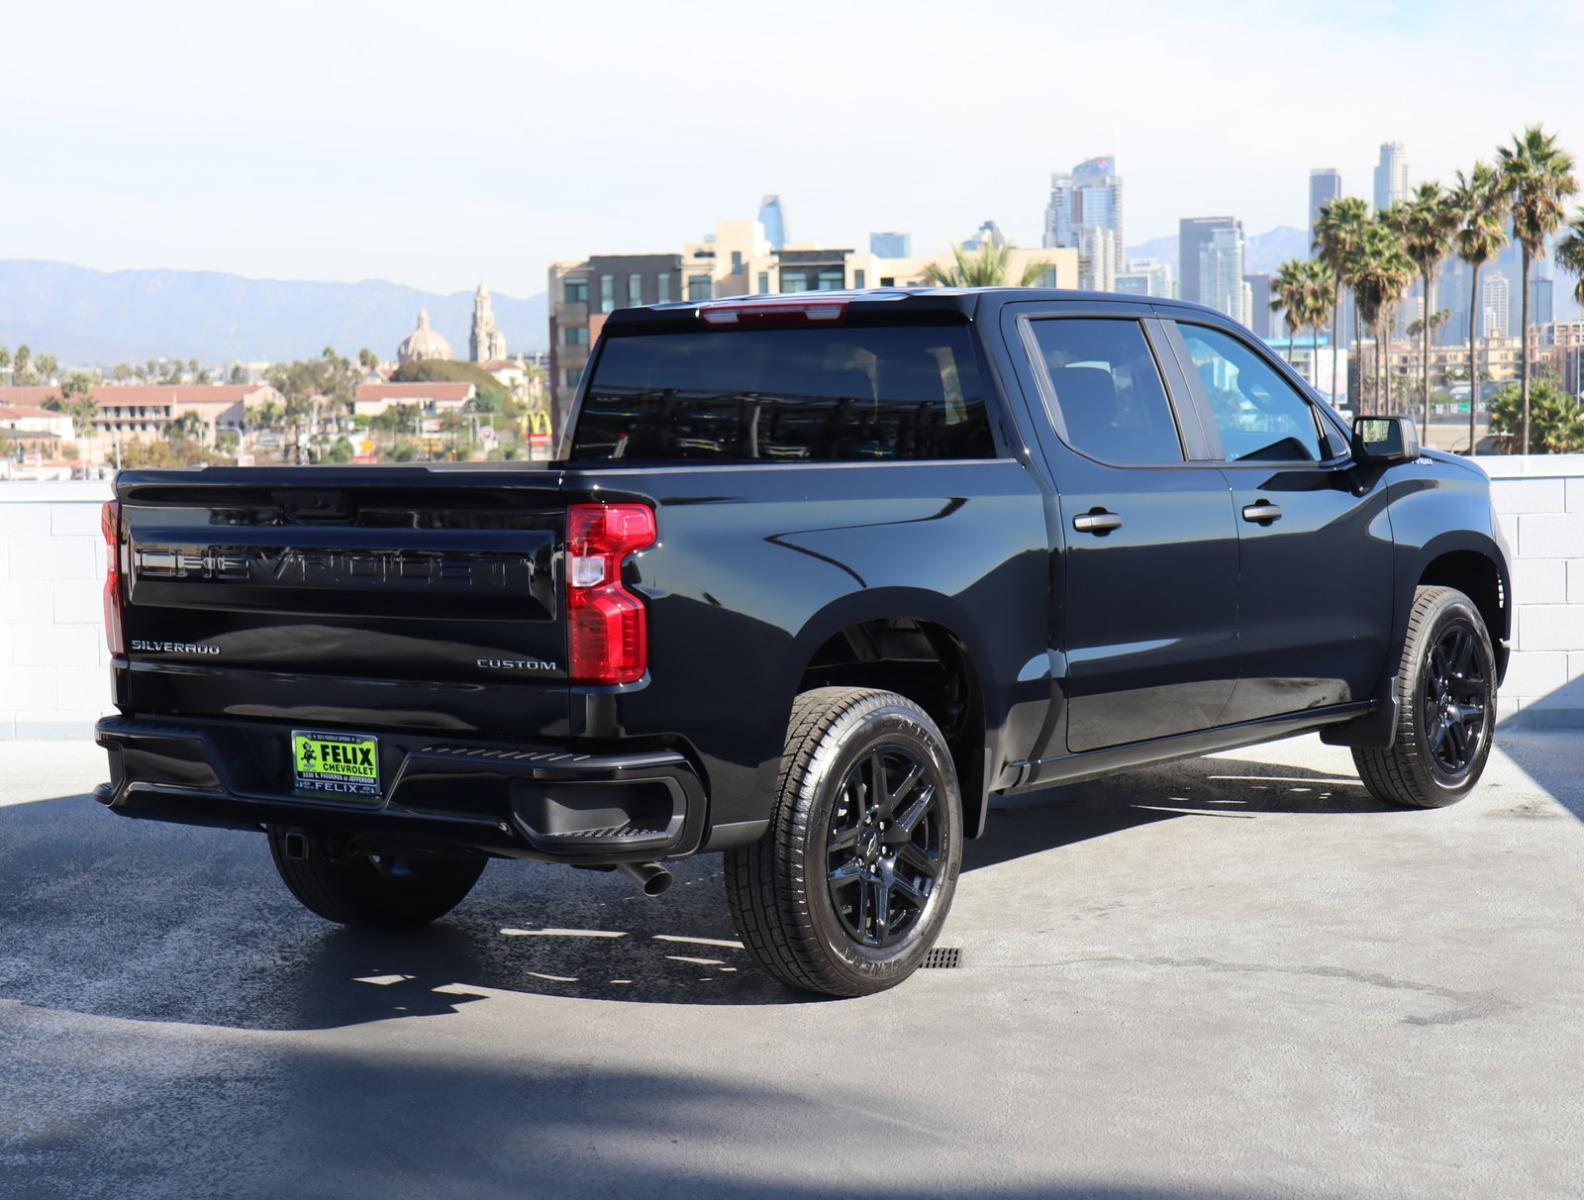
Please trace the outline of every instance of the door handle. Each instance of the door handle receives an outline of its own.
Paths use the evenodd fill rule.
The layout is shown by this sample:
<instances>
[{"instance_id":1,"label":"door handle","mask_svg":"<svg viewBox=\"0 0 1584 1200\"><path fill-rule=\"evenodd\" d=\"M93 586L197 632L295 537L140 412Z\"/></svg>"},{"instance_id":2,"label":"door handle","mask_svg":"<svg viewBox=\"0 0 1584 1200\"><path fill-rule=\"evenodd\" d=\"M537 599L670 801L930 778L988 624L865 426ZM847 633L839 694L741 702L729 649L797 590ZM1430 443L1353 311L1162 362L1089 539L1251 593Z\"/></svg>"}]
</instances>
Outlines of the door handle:
<instances>
[{"instance_id":1,"label":"door handle","mask_svg":"<svg viewBox=\"0 0 1584 1200\"><path fill-rule=\"evenodd\" d=\"M1281 508L1275 504L1263 499L1256 503L1244 506L1242 510L1243 520L1263 525L1268 525L1281 518L1283 514Z\"/></svg>"},{"instance_id":2,"label":"door handle","mask_svg":"<svg viewBox=\"0 0 1584 1200\"><path fill-rule=\"evenodd\" d=\"M1086 513L1073 517L1073 526L1075 530L1094 534L1103 537L1111 531L1121 527L1123 519L1118 515L1097 507Z\"/></svg>"}]
</instances>

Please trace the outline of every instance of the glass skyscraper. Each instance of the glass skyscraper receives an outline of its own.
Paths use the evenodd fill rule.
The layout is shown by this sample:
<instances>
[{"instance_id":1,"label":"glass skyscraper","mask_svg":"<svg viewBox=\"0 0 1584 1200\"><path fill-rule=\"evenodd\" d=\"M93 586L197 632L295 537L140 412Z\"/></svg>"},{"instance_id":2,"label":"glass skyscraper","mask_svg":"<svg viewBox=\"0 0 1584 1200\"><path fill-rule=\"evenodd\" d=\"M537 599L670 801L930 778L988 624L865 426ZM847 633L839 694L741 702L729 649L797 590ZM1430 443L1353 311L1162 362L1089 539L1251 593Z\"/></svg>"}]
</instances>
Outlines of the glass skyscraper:
<instances>
[{"instance_id":1,"label":"glass skyscraper","mask_svg":"<svg viewBox=\"0 0 1584 1200\"><path fill-rule=\"evenodd\" d=\"M764 227L767 240L773 249L779 251L784 247L786 240L785 220L784 213L779 195L771 194L763 197L758 213L758 220Z\"/></svg>"},{"instance_id":2,"label":"glass skyscraper","mask_svg":"<svg viewBox=\"0 0 1584 1200\"><path fill-rule=\"evenodd\" d=\"M1042 241L1044 247L1074 247L1080 250L1080 288L1110 291L1115 285L1115 275L1127 267L1123 225L1123 187L1113 159L1108 156L1083 161L1069 173L1053 173Z\"/></svg>"}]
</instances>

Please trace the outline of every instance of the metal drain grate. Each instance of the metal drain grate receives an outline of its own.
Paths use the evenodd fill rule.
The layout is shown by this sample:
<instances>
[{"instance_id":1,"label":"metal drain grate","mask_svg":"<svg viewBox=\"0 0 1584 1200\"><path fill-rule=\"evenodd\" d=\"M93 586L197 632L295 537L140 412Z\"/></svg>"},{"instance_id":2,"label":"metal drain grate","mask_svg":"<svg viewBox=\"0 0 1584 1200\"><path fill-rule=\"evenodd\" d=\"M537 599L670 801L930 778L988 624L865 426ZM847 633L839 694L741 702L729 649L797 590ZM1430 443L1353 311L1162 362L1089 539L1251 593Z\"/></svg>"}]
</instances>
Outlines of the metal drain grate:
<instances>
[{"instance_id":1,"label":"metal drain grate","mask_svg":"<svg viewBox=\"0 0 1584 1200\"><path fill-rule=\"evenodd\" d=\"M954 969L960 967L962 952L960 948L937 947L930 950L926 955L921 965L923 969Z\"/></svg>"}]
</instances>

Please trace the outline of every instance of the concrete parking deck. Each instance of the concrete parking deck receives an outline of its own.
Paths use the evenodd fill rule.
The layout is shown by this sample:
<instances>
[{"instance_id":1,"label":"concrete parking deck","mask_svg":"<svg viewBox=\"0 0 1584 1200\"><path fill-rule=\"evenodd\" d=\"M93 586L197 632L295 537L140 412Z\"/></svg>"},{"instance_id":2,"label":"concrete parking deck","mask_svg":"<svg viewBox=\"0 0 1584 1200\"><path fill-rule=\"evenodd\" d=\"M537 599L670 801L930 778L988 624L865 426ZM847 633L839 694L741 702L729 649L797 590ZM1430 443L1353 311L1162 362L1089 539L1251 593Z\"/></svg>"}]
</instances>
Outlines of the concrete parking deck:
<instances>
[{"instance_id":1,"label":"concrete parking deck","mask_svg":"<svg viewBox=\"0 0 1584 1200\"><path fill-rule=\"evenodd\" d=\"M1434 812L1387 812L1367 800L1346 753L1306 739L1140 772L1004 803L970 854L943 944L963 948L960 969L924 971L897 991L858 1001L813 1001L770 984L734 942L715 858L684 864L668 897L647 901L616 876L498 862L452 918L410 939L344 933L300 910L276 880L261 837L117 820L84 794L101 775L98 753L78 743L0 745L0 1194L6 1197L349 1196L1077 1197L1552 1197L1584 1194L1584 743L1577 732L1507 734L1480 790L1460 807Z\"/></svg>"}]
</instances>

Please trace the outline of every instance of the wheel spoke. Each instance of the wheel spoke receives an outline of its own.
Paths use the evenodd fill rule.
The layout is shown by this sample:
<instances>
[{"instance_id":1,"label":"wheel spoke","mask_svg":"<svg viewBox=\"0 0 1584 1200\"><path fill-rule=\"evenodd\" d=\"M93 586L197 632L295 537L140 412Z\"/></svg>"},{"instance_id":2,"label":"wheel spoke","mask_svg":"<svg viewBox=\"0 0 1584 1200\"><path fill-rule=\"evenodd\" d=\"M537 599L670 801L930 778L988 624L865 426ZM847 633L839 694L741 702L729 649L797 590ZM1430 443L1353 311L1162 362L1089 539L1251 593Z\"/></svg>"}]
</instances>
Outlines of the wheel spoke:
<instances>
[{"instance_id":1,"label":"wheel spoke","mask_svg":"<svg viewBox=\"0 0 1584 1200\"><path fill-rule=\"evenodd\" d=\"M828 880L832 889L845 888L861 878L864 867L862 860L855 858L842 864L828 873Z\"/></svg>"},{"instance_id":2,"label":"wheel spoke","mask_svg":"<svg viewBox=\"0 0 1584 1200\"><path fill-rule=\"evenodd\" d=\"M848 850L855 846L859 838L860 826L855 825L849 828L839 831L833 831L828 839L827 848L828 852L834 854Z\"/></svg>"},{"instance_id":3,"label":"wheel spoke","mask_svg":"<svg viewBox=\"0 0 1584 1200\"><path fill-rule=\"evenodd\" d=\"M888 897L896 897L911 908L921 909L927 899L928 892L903 875L887 870L883 877L885 891Z\"/></svg>"},{"instance_id":4,"label":"wheel spoke","mask_svg":"<svg viewBox=\"0 0 1584 1200\"><path fill-rule=\"evenodd\" d=\"M1449 736L1451 729L1451 723L1443 719L1435 723L1431 740L1430 749L1432 755L1438 751Z\"/></svg>"},{"instance_id":5,"label":"wheel spoke","mask_svg":"<svg viewBox=\"0 0 1584 1200\"><path fill-rule=\"evenodd\" d=\"M914 843L910 842L899 848L896 859L900 865L904 865L932 880L938 876L939 864L937 859Z\"/></svg>"},{"instance_id":6,"label":"wheel spoke","mask_svg":"<svg viewBox=\"0 0 1584 1200\"><path fill-rule=\"evenodd\" d=\"M901 813L897 815L893 823L894 836L890 840L898 842L911 838L922 820L934 804L936 794L934 784L929 784L922 789L915 800Z\"/></svg>"},{"instance_id":7,"label":"wheel spoke","mask_svg":"<svg viewBox=\"0 0 1584 1200\"><path fill-rule=\"evenodd\" d=\"M889 817L895 812L897 805L911 793L924 774L924 766L919 763L914 763L901 783L893 790L888 790L882 802L882 815Z\"/></svg>"}]
</instances>

